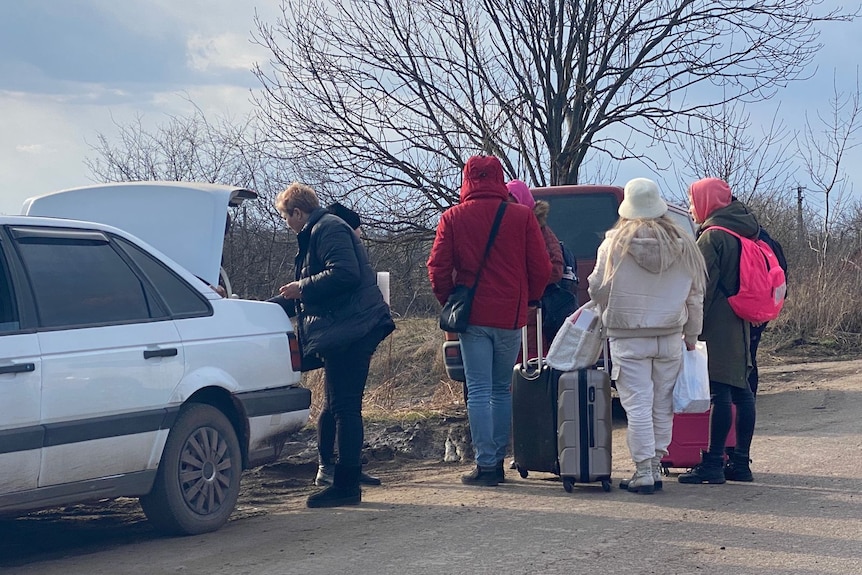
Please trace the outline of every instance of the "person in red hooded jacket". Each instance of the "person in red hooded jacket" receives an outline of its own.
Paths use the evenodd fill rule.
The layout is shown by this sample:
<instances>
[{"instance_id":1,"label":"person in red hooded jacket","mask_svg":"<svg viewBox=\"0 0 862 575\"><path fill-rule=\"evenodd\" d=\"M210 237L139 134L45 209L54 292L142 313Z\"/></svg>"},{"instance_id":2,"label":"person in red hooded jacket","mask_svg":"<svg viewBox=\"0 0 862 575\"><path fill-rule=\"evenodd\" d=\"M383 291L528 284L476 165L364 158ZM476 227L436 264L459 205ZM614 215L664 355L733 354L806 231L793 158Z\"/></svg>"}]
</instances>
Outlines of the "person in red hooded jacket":
<instances>
[{"instance_id":1,"label":"person in red hooded jacket","mask_svg":"<svg viewBox=\"0 0 862 575\"><path fill-rule=\"evenodd\" d=\"M551 265L539 224L529 208L510 202L506 207L497 235L480 275L471 310L468 328L460 337L467 389L467 406L473 446L476 454L476 468L461 479L467 485L495 486L504 479L503 462L507 451L511 427L511 376L520 346L520 328L526 324L529 307L537 304L548 281ZM473 285L482 260L495 216L502 202L507 202L508 194L500 161L494 156L472 156L465 164L459 204L448 209L441 217L427 265L432 289L439 302L444 304L456 285Z\"/></svg>"}]
</instances>

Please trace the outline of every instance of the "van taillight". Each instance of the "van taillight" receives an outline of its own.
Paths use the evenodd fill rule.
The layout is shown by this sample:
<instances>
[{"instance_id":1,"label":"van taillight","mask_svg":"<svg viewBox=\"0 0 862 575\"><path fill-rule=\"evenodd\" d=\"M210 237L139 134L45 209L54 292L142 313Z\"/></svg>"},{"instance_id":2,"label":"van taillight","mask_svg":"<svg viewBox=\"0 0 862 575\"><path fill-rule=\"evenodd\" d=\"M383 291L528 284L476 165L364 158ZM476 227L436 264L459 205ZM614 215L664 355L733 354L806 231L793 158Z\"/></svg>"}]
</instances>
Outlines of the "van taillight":
<instances>
[{"instance_id":1,"label":"van taillight","mask_svg":"<svg viewBox=\"0 0 862 575\"><path fill-rule=\"evenodd\" d=\"M461 354L460 346L450 346L445 348L445 355L450 358L459 358Z\"/></svg>"},{"instance_id":2,"label":"van taillight","mask_svg":"<svg viewBox=\"0 0 862 575\"><path fill-rule=\"evenodd\" d=\"M293 371L299 372L301 368L301 355L299 347L299 343L295 333L291 332L287 333L289 344L291 364Z\"/></svg>"}]
</instances>

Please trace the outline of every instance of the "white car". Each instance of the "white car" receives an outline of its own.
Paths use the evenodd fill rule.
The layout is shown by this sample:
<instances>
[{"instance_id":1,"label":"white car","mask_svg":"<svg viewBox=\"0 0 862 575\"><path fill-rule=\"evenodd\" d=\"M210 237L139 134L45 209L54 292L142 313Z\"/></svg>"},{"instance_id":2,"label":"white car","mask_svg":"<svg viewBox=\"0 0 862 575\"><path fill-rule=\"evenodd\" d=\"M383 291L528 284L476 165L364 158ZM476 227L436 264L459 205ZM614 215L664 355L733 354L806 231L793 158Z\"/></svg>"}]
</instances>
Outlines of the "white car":
<instances>
[{"instance_id":1,"label":"white car","mask_svg":"<svg viewBox=\"0 0 862 575\"><path fill-rule=\"evenodd\" d=\"M251 191L225 186L149 182L88 187L27 200L23 216L0 216L0 515L83 501L124 496L139 497L147 518L163 531L192 535L217 529L227 521L237 499L242 470L278 458L287 436L308 422L311 391L301 387L292 323L277 304L220 297L209 285L217 282L228 206L257 196ZM117 210L130 220L122 229L108 224ZM43 217L93 215L83 221ZM202 235L201 226L213 231Z\"/></svg>"}]
</instances>

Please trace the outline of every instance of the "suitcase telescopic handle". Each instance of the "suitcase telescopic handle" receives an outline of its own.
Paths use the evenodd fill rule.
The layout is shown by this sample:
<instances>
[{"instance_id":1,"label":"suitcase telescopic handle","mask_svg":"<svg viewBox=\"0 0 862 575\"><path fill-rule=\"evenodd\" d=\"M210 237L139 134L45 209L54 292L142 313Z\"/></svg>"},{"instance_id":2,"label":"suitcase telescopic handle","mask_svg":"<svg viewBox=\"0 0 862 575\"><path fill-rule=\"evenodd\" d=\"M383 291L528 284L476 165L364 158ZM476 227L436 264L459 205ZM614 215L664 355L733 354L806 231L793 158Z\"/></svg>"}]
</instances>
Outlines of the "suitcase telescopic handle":
<instances>
[{"instance_id":1,"label":"suitcase telescopic handle","mask_svg":"<svg viewBox=\"0 0 862 575\"><path fill-rule=\"evenodd\" d=\"M537 326L537 363L536 374L540 374L543 366L543 353L542 330L542 311L540 306L536 308ZM526 376L530 371L528 349L528 330L526 324L522 329L521 336L522 354L521 371Z\"/></svg>"}]
</instances>

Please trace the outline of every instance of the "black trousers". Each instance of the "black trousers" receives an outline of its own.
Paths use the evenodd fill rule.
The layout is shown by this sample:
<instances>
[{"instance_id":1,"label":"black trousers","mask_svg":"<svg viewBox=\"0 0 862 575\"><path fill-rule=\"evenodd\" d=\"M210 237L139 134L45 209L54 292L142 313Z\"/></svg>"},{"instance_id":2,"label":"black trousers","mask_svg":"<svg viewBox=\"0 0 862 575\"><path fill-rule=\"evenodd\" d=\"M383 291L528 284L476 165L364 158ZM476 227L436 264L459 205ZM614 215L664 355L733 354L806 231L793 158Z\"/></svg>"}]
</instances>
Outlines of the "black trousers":
<instances>
[{"instance_id":1,"label":"black trousers","mask_svg":"<svg viewBox=\"0 0 862 575\"><path fill-rule=\"evenodd\" d=\"M759 375L756 357L757 352L761 339L762 334L765 329L767 324L765 323L758 326L750 325L750 351L752 366L748 379L750 389L756 397L759 383Z\"/></svg>"},{"instance_id":2,"label":"black trousers","mask_svg":"<svg viewBox=\"0 0 862 575\"><path fill-rule=\"evenodd\" d=\"M334 458L334 444L337 446L339 464L350 467L361 465L361 452L364 441L363 422L361 412L363 395L367 380L372 355L382 339L379 333L373 332L366 337L347 346L333 350L323 355L324 367L324 400L322 409L318 419L318 448L321 463L326 464L332 463Z\"/></svg>"},{"instance_id":3,"label":"black trousers","mask_svg":"<svg viewBox=\"0 0 862 575\"><path fill-rule=\"evenodd\" d=\"M709 445L708 450L711 455L724 455L727 436L731 425L735 426L737 442L735 451L740 454L749 454L755 426L756 413L754 396L748 386L738 387L710 380L711 400L712 404L710 415ZM732 421L731 403L736 406L736 420Z\"/></svg>"}]
</instances>

